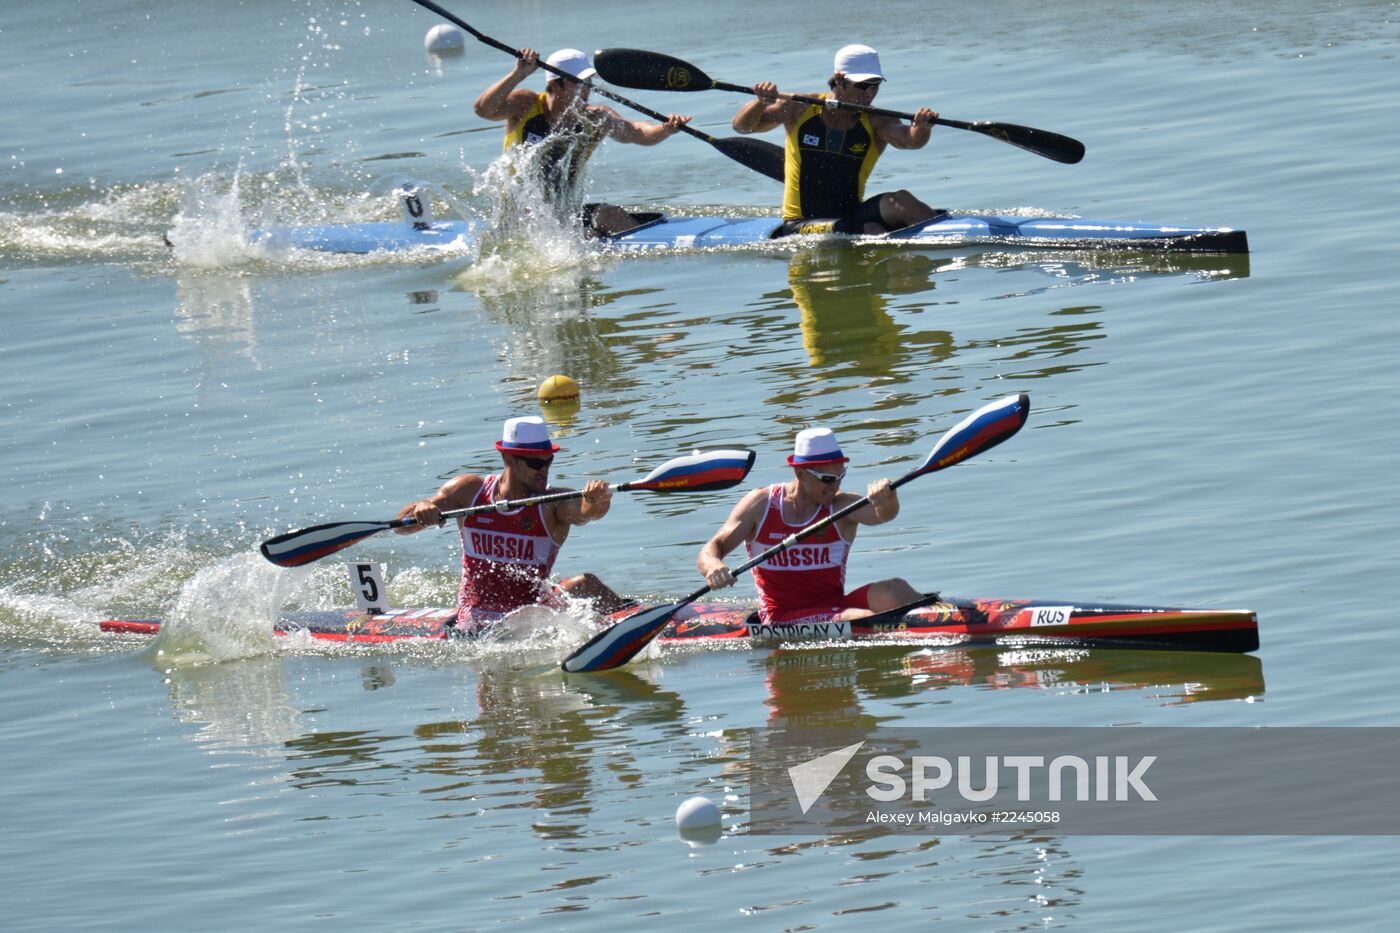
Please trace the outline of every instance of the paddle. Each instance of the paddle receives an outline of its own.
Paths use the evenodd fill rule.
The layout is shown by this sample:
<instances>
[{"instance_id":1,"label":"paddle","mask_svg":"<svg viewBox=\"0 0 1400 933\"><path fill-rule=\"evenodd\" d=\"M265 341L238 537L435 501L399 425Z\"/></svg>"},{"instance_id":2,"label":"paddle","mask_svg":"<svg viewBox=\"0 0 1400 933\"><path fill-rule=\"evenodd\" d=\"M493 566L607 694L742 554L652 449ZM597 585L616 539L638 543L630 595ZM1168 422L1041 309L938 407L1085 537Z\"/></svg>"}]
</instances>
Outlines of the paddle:
<instances>
[{"instance_id":1,"label":"paddle","mask_svg":"<svg viewBox=\"0 0 1400 933\"><path fill-rule=\"evenodd\" d=\"M688 91L721 90L753 95L753 88L714 80L692 64L665 54L633 49L612 48L596 51L593 66L608 82L626 87L651 90ZM1086 151L1083 143L1063 135L1030 127L990 121L967 122L940 117L934 123L983 134L1059 162L1073 164L1082 160ZM779 94L781 98L828 108L866 112L911 121L914 115L855 103L795 94Z\"/></svg>"},{"instance_id":2,"label":"paddle","mask_svg":"<svg viewBox=\"0 0 1400 933\"><path fill-rule=\"evenodd\" d=\"M983 406L944 434L920 466L891 483L894 489L920 476L949 467L996 446L1020 430L1029 415L1029 396L1023 392ZM574 673L610 670L625 664L655 638L678 611L711 591L712 587L707 584L676 603L645 609L623 619L601 632L566 658L561 665L564 671ZM737 577L793 545L868 504L869 498L863 497L787 538L736 568L733 573Z\"/></svg>"},{"instance_id":3,"label":"paddle","mask_svg":"<svg viewBox=\"0 0 1400 933\"><path fill-rule=\"evenodd\" d=\"M784 168L785 156L783 148L768 142L735 137L717 138L684 124L681 131L711 145L721 153L744 166L780 182L784 181ZM483 33L431 0L412 1L455 24L483 43L518 58L518 49L509 46L494 38ZM589 84L595 92L660 122L665 122L667 116L601 87ZM572 75L541 60L538 66L557 76L576 81Z\"/></svg>"},{"instance_id":4,"label":"paddle","mask_svg":"<svg viewBox=\"0 0 1400 933\"><path fill-rule=\"evenodd\" d=\"M702 452L672 459L658 467L643 479L614 485L613 491L692 492L728 489L742 482L751 470L756 454L740 448ZM298 567L314 562L382 531L417 524L416 518L408 517L384 522L347 521L317 525L273 537L261 544L260 551L267 560L282 567ZM582 490L571 490L441 512L442 518L449 518L511 510L526 506L583 498Z\"/></svg>"}]
</instances>

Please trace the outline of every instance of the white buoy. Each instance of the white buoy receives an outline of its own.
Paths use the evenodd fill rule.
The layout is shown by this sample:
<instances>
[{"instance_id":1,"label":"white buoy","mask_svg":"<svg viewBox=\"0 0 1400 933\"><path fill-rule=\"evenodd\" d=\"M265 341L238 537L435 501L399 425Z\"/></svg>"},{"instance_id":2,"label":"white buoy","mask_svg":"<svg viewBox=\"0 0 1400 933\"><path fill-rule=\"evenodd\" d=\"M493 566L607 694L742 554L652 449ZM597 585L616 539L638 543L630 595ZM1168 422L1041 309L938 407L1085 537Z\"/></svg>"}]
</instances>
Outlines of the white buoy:
<instances>
[{"instance_id":1,"label":"white buoy","mask_svg":"<svg viewBox=\"0 0 1400 933\"><path fill-rule=\"evenodd\" d=\"M427 32L424 42L426 51L430 54L438 56L450 56L463 54L465 46L465 37L463 32L455 26L443 23L434 26Z\"/></svg>"},{"instance_id":2,"label":"white buoy","mask_svg":"<svg viewBox=\"0 0 1400 933\"><path fill-rule=\"evenodd\" d=\"M675 819L679 831L686 833L721 826L721 812L713 802L704 796L694 796L685 800L678 806Z\"/></svg>"}]
</instances>

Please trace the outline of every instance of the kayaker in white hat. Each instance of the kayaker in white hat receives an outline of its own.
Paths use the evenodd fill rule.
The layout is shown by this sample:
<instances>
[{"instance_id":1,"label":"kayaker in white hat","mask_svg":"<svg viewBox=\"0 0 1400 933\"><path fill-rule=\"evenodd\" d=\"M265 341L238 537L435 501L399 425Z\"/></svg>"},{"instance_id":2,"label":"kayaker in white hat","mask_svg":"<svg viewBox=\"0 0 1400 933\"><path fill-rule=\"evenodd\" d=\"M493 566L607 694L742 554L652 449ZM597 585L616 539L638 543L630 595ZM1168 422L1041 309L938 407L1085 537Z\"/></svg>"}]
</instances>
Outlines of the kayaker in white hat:
<instances>
[{"instance_id":1,"label":"kayaker in white hat","mask_svg":"<svg viewBox=\"0 0 1400 933\"><path fill-rule=\"evenodd\" d=\"M599 479L585 483L582 498L458 517L463 553L457 624L465 630L480 629L527 605L547 604L557 591L593 600L596 611L607 613L630 604L589 572L552 584L550 576L554 562L572 527L595 521L608 513L613 495L610 485ZM414 517L418 523L395 530L408 535L443 523L441 512L569 490L550 488L547 475L559 446L551 440L544 420L536 415L509 419L503 424L502 439L495 444L504 464L500 473L488 476L466 473L449 480L433 496L407 504L396 517Z\"/></svg>"},{"instance_id":2,"label":"kayaker in white hat","mask_svg":"<svg viewBox=\"0 0 1400 933\"><path fill-rule=\"evenodd\" d=\"M889 479L881 479L868 486L869 504L755 566L752 571L760 600L759 618L769 624L857 619L918 601L920 594L903 579L890 577L847 592L845 585L847 558L860 525L880 525L898 516L898 496ZM735 577L723 558L744 543L751 558L861 497L839 489L849 463L830 428L809 428L798 433L789 462L794 474L791 481L749 491L737 504L723 526L701 549L696 567L715 590L733 585Z\"/></svg>"},{"instance_id":3,"label":"kayaker in white hat","mask_svg":"<svg viewBox=\"0 0 1400 933\"><path fill-rule=\"evenodd\" d=\"M506 122L505 150L517 145L546 145L543 165L549 194L564 197L577 185L584 165L602 138L650 147L674 135L691 117L671 113L663 123L627 120L610 107L589 104L590 80L596 73L586 53L575 49L559 49L546 58L546 63L570 75L570 79L550 73L544 94L518 87L540 65L537 51L522 47L511 71L480 94L473 107L480 118ZM585 204L580 217L587 233L603 235L616 234L637 225L638 221L615 204Z\"/></svg>"},{"instance_id":4,"label":"kayaker in white hat","mask_svg":"<svg viewBox=\"0 0 1400 933\"><path fill-rule=\"evenodd\" d=\"M763 133L781 126L786 132L786 170L782 226L778 235L808 232L837 232L849 234L877 234L929 220L939 213L905 189L865 197L866 181L886 145L901 149L920 149L928 143L937 112L923 106L914 112L912 124L879 114L808 104L783 98L772 81L754 85L755 99L741 107L731 122L737 133ZM877 51L867 45L851 44L837 50L828 93L819 97L870 107L885 79Z\"/></svg>"}]
</instances>

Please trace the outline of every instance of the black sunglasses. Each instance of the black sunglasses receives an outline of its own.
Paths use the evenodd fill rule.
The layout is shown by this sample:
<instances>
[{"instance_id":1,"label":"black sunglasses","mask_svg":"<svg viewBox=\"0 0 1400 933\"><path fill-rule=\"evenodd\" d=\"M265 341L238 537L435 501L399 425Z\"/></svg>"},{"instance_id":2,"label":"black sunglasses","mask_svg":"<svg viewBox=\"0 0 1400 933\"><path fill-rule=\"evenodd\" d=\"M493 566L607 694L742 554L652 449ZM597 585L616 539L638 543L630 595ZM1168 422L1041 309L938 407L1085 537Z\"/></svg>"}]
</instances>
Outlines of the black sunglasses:
<instances>
[{"instance_id":1,"label":"black sunglasses","mask_svg":"<svg viewBox=\"0 0 1400 933\"><path fill-rule=\"evenodd\" d=\"M862 91L867 91L873 89L878 88L882 82L878 79L872 79L860 82L846 81L847 84Z\"/></svg>"},{"instance_id":2,"label":"black sunglasses","mask_svg":"<svg viewBox=\"0 0 1400 933\"><path fill-rule=\"evenodd\" d=\"M517 456L517 458L533 470L538 470L546 468L552 463L553 457L541 458L533 457Z\"/></svg>"},{"instance_id":3,"label":"black sunglasses","mask_svg":"<svg viewBox=\"0 0 1400 933\"><path fill-rule=\"evenodd\" d=\"M824 473L811 468L807 468L808 473L822 483L826 485L832 485L840 482L846 474L845 469L839 473Z\"/></svg>"}]
</instances>

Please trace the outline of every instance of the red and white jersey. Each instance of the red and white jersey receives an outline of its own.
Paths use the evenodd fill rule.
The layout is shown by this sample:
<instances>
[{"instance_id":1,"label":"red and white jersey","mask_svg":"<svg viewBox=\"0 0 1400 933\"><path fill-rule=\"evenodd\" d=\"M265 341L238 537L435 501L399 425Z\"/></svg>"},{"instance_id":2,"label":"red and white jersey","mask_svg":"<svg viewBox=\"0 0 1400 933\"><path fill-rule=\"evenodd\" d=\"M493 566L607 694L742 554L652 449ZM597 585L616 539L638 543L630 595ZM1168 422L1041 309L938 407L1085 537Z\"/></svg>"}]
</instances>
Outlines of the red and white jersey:
<instances>
[{"instance_id":1,"label":"red and white jersey","mask_svg":"<svg viewBox=\"0 0 1400 933\"><path fill-rule=\"evenodd\" d=\"M782 618L796 610L812 607L840 605L844 596L845 576L850 544L841 535L836 522L755 567L752 571L760 598L760 618L766 622ZM789 524L783 517L783 483L770 486L767 508L753 538L745 542L749 558L754 557L786 538L830 514L831 506L819 507L815 513L796 524Z\"/></svg>"},{"instance_id":2,"label":"red and white jersey","mask_svg":"<svg viewBox=\"0 0 1400 933\"><path fill-rule=\"evenodd\" d=\"M547 591L547 585L559 547L549 533L541 506L534 505L507 512L496 511L463 517L458 520L462 541L463 557L458 616L460 623L466 624L474 619L497 617L525 606L537 604ZM491 503L499 477L491 474L483 483L471 504L475 506Z\"/></svg>"}]
</instances>

